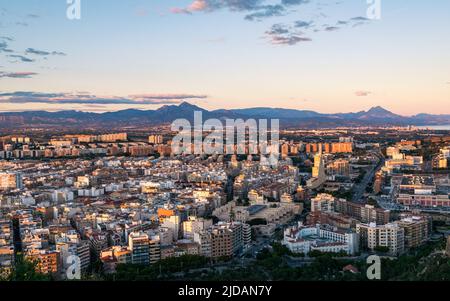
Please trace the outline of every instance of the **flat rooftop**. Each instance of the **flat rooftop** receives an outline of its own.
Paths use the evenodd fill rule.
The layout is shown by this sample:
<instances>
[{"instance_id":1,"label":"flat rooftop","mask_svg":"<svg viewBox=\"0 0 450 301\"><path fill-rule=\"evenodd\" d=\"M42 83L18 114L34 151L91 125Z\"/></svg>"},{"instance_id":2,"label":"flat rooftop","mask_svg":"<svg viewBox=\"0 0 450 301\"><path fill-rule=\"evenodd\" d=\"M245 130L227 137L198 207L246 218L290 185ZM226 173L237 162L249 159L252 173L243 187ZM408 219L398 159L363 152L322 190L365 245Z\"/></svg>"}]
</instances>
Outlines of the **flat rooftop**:
<instances>
[{"instance_id":1,"label":"flat rooftop","mask_svg":"<svg viewBox=\"0 0 450 301\"><path fill-rule=\"evenodd\" d=\"M267 206L265 205L252 205L247 208L247 212L248 211L250 215L253 215L267 208Z\"/></svg>"},{"instance_id":2,"label":"flat rooftop","mask_svg":"<svg viewBox=\"0 0 450 301\"><path fill-rule=\"evenodd\" d=\"M403 176L401 183L401 185L410 186L414 185L415 186L434 186L435 184L434 180L432 176Z\"/></svg>"}]
</instances>

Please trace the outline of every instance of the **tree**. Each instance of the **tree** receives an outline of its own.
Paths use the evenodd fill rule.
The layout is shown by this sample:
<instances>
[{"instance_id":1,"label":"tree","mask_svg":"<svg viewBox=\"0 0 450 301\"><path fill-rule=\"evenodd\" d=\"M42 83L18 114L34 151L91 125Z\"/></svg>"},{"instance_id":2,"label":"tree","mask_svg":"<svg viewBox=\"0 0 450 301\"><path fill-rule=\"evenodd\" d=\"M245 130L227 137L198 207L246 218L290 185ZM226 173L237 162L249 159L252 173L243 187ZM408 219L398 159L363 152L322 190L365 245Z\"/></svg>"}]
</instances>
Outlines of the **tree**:
<instances>
[{"instance_id":1,"label":"tree","mask_svg":"<svg viewBox=\"0 0 450 301\"><path fill-rule=\"evenodd\" d=\"M373 249L377 252L384 253L388 253L390 249L388 248L390 247L382 246L378 246Z\"/></svg>"},{"instance_id":2,"label":"tree","mask_svg":"<svg viewBox=\"0 0 450 301\"><path fill-rule=\"evenodd\" d=\"M15 266L12 271L8 278L9 281L48 281L52 280L51 276L47 275L37 272L37 266L36 262L32 262L27 259L20 253L16 255L16 259Z\"/></svg>"}]
</instances>

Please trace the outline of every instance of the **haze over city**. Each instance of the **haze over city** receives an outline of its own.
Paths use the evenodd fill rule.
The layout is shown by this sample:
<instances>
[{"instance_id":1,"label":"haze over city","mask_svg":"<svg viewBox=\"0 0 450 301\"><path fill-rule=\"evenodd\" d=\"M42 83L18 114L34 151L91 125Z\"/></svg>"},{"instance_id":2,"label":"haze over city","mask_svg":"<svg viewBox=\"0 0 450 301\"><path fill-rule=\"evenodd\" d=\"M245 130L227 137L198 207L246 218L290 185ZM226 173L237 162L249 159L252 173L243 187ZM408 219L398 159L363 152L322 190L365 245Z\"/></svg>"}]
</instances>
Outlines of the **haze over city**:
<instances>
[{"instance_id":1,"label":"haze over city","mask_svg":"<svg viewBox=\"0 0 450 301\"><path fill-rule=\"evenodd\" d=\"M48 110L52 111L73 109L94 112L115 111L128 108L154 109L164 105L188 101L206 109L223 109L257 107L278 107L316 111L323 113L356 112L379 106L401 115L413 115L419 113L449 114L450 86L450 40L443 37L450 36L449 2L444 0L434 1L382 1L380 20L367 19L367 1L227 1L219 2L203 0L169 1L165 0L151 1L136 0L124 1L81 1L81 20L70 20L66 18L67 1L42 0L18 1L0 0L0 111Z\"/></svg>"}]
</instances>

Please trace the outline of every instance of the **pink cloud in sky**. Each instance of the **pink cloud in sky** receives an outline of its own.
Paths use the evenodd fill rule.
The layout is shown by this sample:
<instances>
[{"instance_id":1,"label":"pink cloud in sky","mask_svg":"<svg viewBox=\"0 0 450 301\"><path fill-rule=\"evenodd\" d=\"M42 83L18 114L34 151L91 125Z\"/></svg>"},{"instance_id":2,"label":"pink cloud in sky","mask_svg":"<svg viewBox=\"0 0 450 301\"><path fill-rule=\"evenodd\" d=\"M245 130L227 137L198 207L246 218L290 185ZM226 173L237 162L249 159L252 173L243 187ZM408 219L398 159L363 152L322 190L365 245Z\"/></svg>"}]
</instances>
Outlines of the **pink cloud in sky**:
<instances>
[{"instance_id":1,"label":"pink cloud in sky","mask_svg":"<svg viewBox=\"0 0 450 301\"><path fill-rule=\"evenodd\" d=\"M370 95L371 94L373 93L369 91L356 91L355 94L356 96L361 97L365 97Z\"/></svg>"}]
</instances>

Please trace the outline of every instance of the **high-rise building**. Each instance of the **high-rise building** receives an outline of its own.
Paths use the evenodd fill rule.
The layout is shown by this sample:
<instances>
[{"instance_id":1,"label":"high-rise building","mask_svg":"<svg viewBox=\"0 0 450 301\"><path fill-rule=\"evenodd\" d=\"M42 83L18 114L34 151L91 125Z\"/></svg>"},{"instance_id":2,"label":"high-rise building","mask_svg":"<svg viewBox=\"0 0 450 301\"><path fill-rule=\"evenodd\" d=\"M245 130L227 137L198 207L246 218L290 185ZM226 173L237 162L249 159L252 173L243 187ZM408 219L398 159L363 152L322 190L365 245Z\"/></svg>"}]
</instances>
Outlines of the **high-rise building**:
<instances>
[{"instance_id":1,"label":"high-rise building","mask_svg":"<svg viewBox=\"0 0 450 301\"><path fill-rule=\"evenodd\" d=\"M131 260L133 264L150 265L150 248L149 241L150 243L149 237L147 234L140 232L132 232L129 236L129 248L132 252L131 256Z\"/></svg>"},{"instance_id":2,"label":"high-rise building","mask_svg":"<svg viewBox=\"0 0 450 301\"><path fill-rule=\"evenodd\" d=\"M380 247L386 247L390 255L398 255L403 253L405 248L405 231L400 225L396 223L392 223L384 225L376 225L374 222L369 224L357 224L356 228L356 232L359 234L361 247L363 249L376 250Z\"/></svg>"},{"instance_id":3,"label":"high-rise building","mask_svg":"<svg viewBox=\"0 0 450 301\"><path fill-rule=\"evenodd\" d=\"M314 160L314 166L312 170L312 177L313 178L308 181L307 185L310 189L314 189L318 188L323 185L326 181L326 176L324 163L323 158L322 152L321 149L319 153L315 155Z\"/></svg>"},{"instance_id":4,"label":"high-rise building","mask_svg":"<svg viewBox=\"0 0 450 301\"><path fill-rule=\"evenodd\" d=\"M350 168L349 161L344 159L338 159L327 165L327 174L330 175L336 175L349 177L350 173Z\"/></svg>"},{"instance_id":5,"label":"high-rise building","mask_svg":"<svg viewBox=\"0 0 450 301\"><path fill-rule=\"evenodd\" d=\"M212 241L212 237L211 232L207 231L200 231L202 232L198 232L194 233L194 242L196 242L199 246L199 252L201 256L208 257L212 257L212 247L211 245Z\"/></svg>"},{"instance_id":6,"label":"high-rise building","mask_svg":"<svg viewBox=\"0 0 450 301\"><path fill-rule=\"evenodd\" d=\"M211 258L232 257L233 255L233 234L231 230L225 226L216 226L211 232Z\"/></svg>"},{"instance_id":7,"label":"high-rise building","mask_svg":"<svg viewBox=\"0 0 450 301\"><path fill-rule=\"evenodd\" d=\"M321 153L314 156L314 166L312 171L312 175L314 178L318 178L322 176L325 176L324 168L323 157Z\"/></svg>"},{"instance_id":8,"label":"high-rise building","mask_svg":"<svg viewBox=\"0 0 450 301\"><path fill-rule=\"evenodd\" d=\"M336 198L329 194L325 194L324 193L317 195L315 198L311 199L311 211L314 212L319 212L317 211L326 212L330 212L334 211L334 205Z\"/></svg>"},{"instance_id":9,"label":"high-rise building","mask_svg":"<svg viewBox=\"0 0 450 301\"><path fill-rule=\"evenodd\" d=\"M430 234L430 220L423 216L412 216L404 218L397 222L398 225L404 229L405 243L405 248L411 249L412 248L416 248L422 245L429 240Z\"/></svg>"},{"instance_id":10,"label":"high-rise building","mask_svg":"<svg viewBox=\"0 0 450 301\"><path fill-rule=\"evenodd\" d=\"M289 155L289 144L286 143L282 145L281 148L281 153L282 157L285 157Z\"/></svg>"},{"instance_id":11,"label":"high-rise building","mask_svg":"<svg viewBox=\"0 0 450 301\"><path fill-rule=\"evenodd\" d=\"M179 239L180 235L180 229L181 221L180 216L176 215L174 215L164 219L162 226L171 230L173 235L173 241L175 241Z\"/></svg>"},{"instance_id":12,"label":"high-rise building","mask_svg":"<svg viewBox=\"0 0 450 301\"><path fill-rule=\"evenodd\" d=\"M349 142L341 142L337 143L333 143L332 146L332 153L352 153L353 151L353 143Z\"/></svg>"},{"instance_id":13,"label":"high-rise building","mask_svg":"<svg viewBox=\"0 0 450 301\"><path fill-rule=\"evenodd\" d=\"M194 233L198 233L211 227L212 225L212 220L208 219L200 218L198 218L194 216L190 216L187 221L184 221L182 225L183 225L183 237L192 239L194 237Z\"/></svg>"},{"instance_id":14,"label":"high-rise building","mask_svg":"<svg viewBox=\"0 0 450 301\"><path fill-rule=\"evenodd\" d=\"M153 235L155 236L151 236L149 242L149 260L150 264L153 264L161 260L161 241L159 235Z\"/></svg>"},{"instance_id":15,"label":"high-rise building","mask_svg":"<svg viewBox=\"0 0 450 301\"><path fill-rule=\"evenodd\" d=\"M238 254L249 246L251 242L251 230L250 226L244 223L236 222L226 223L221 222L211 227L210 231L211 235L211 258L229 257Z\"/></svg>"}]
</instances>

